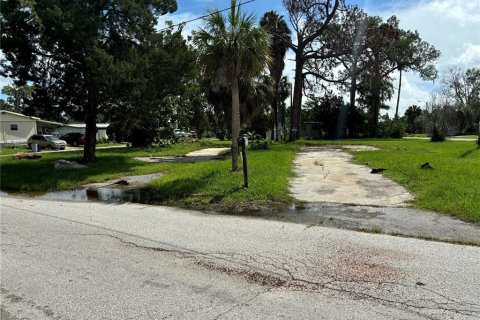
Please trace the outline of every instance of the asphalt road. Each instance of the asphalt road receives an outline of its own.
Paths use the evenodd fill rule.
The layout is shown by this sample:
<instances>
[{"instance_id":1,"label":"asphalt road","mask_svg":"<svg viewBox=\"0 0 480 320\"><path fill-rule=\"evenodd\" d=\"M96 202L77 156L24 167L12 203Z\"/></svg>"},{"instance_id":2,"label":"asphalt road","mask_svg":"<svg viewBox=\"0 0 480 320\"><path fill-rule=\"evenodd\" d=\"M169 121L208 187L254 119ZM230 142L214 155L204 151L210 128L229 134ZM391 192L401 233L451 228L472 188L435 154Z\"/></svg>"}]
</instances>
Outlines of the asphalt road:
<instances>
[{"instance_id":1,"label":"asphalt road","mask_svg":"<svg viewBox=\"0 0 480 320\"><path fill-rule=\"evenodd\" d=\"M465 246L334 229L275 221L205 214L173 208L130 204L115 205L111 204L26 200L1 197L1 319L10 319L480 319L480 247Z\"/></svg>"}]
</instances>

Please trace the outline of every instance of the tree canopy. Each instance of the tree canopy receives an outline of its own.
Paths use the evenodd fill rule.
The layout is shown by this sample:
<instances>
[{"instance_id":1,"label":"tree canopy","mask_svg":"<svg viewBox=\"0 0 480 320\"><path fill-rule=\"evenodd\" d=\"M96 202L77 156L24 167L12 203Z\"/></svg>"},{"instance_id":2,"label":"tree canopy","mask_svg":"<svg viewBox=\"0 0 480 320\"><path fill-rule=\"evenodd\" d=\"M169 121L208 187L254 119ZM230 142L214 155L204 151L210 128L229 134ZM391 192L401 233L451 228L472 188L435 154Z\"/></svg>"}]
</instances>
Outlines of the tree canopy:
<instances>
[{"instance_id":1,"label":"tree canopy","mask_svg":"<svg viewBox=\"0 0 480 320\"><path fill-rule=\"evenodd\" d=\"M45 90L47 95L53 90L61 93L60 98L53 98L53 103L60 104L72 111L80 110L84 117L86 125L86 135L83 162L95 162L95 146L96 124L99 108L110 103L114 104L112 90L117 83L130 76L136 62L134 53L155 30L156 19L159 15L176 10L176 0L147 0L143 1L125 0L74 0L70 1L52 0L33 1L7 0L2 3L2 44L7 63L2 63L2 75L12 77L17 84L23 85L28 81Z\"/></svg>"}]
</instances>

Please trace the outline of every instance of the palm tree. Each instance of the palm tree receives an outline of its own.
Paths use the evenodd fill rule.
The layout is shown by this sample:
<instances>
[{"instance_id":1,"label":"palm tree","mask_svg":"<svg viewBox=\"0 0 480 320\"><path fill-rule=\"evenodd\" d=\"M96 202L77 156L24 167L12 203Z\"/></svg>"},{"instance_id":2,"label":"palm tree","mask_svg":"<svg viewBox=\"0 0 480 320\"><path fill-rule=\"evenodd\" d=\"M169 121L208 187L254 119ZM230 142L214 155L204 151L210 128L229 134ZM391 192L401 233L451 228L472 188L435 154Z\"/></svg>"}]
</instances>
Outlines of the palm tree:
<instances>
[{"instance_id":1,"label":"palm tree","mask_svg":"<svg viewBox=\"0 0 480 320\"><path fill-rule=\"evenodd\" d=\"M269 67L270 76L272 77L274 93L272 96L273 123L272 136L276 128L276 135L274 138L278 141L280 138L282 125L281 122L281 118L279 115L279 105L281 104L280 95L280 84L285 64L284 59L291 40L291 32L283 17L278 15L278 13L274 11L266 12L260 22L260 25L266 29L271 36L270 48L272 57L272 62Z\"/></svg>"},{"instance_id":2,"label":"palm tree","mask_svg":"<svg viewBox=\"0 0 480 320\"><path fill-rule=\"evenodd\" d=\"M198 46L200 63L206 76L212 80L212 85L217 87L226 86L231 89L232 113L232 170L236 171L238 167L238 147L237 140L239 136L240 126L239 97L239 81L250 79L264 70L270 60L269 49L269 38L267 33L262 27L256 27L256 18L252 15L242 14L235 0L231 0L231 11L225 16L217 10L208 11L204 20L206 26L195 33L195 42Z\"/></svg>"}]
</instances>

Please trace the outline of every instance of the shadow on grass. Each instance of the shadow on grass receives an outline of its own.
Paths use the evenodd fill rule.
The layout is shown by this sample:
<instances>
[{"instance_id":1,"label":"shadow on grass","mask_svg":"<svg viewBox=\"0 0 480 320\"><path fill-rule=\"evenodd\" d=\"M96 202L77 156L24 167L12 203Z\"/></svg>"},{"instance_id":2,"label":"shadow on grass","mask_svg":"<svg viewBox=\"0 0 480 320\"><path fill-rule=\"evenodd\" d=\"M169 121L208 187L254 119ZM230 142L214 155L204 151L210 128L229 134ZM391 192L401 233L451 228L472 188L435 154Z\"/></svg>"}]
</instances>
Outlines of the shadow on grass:
<instances>
[{"instance_id":1,"label":"shadow on grass","mask_svg":"<svg viewBox=\"0 0 480 320\"><path fill-rule=\"evenodd\" d=\"M244 189L242 186L237 186L231 188L227 191L221 194L218 194L212 197L212 198L210 201L210 203L220 203L225 197L233 194Z\"/></svg>"},{"instance_id":2,"label":"shadow on grass","mask_svg":"<svg viewBox=\"0 0 480 320\"><path fill-rule=\"evenodd\" d=\"M476 146L478 147L468 150L461 155L460 156L461 158L465 158L472 154L473 153L478 150L480 150L480 144L478 145Z\"/></svg>"},{"instance_id":3,"label":"shadow on grass","mask_svg":"<svg viewBox=\"0 0 480 320\"><path fill-rule=\"evenodd\" d=\"M214 172L209 173L193 178L180 178L172 180L155 187L156 192L163 198L175 199L179 199L186 198L194 194L195 194L207 184L211 182L209 181L218 173Z\"/></svg>"},{"instance_id":4,"label":"shadow on grass","mask_svg":"<svg viewBox=\"0 0 480 320\"><path fill-rule=\"evenodd\" d=\"M61 159L77 162L81 160L81 154L77 153L46 154L39 160L24 160L2 159L1 166L1 189L11 191L31 191L54 190L71 188L80 183L94 181L96 182L125 175L134 174L142 170L142 166L147 168L148 164L144 164L124 156L113 156L104 155L97 158L97 162L84 169L54 169L54 161Z\"/></svg>"}]
</instances>

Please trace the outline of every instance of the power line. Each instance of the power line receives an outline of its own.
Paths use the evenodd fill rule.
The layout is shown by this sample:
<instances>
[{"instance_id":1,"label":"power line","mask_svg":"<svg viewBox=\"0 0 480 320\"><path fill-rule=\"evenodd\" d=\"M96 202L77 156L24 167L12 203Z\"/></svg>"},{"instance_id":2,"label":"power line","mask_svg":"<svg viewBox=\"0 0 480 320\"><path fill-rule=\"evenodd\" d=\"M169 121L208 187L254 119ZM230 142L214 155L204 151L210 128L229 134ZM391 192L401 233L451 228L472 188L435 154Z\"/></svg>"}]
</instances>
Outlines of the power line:
<instances>
[{"instance_id":1,"label":"power line","mask_svg":"<svg viewBox=\"0 0 480 320\"><path fill-rule=\"evenodd\" d=\"M212 13L201 16L196 18L179 23L162 29L158 30L160 32L171 28L189 23L195 21L205 18L212 15L213 14L219 12L223 12L229 10L230 10L235 7L238 7L242 5L250 3L255 1L257 0L251 0L244 2L232 7L231 5L231 7L220 10L218 10Z\"/></svg>"}]
</instances>

